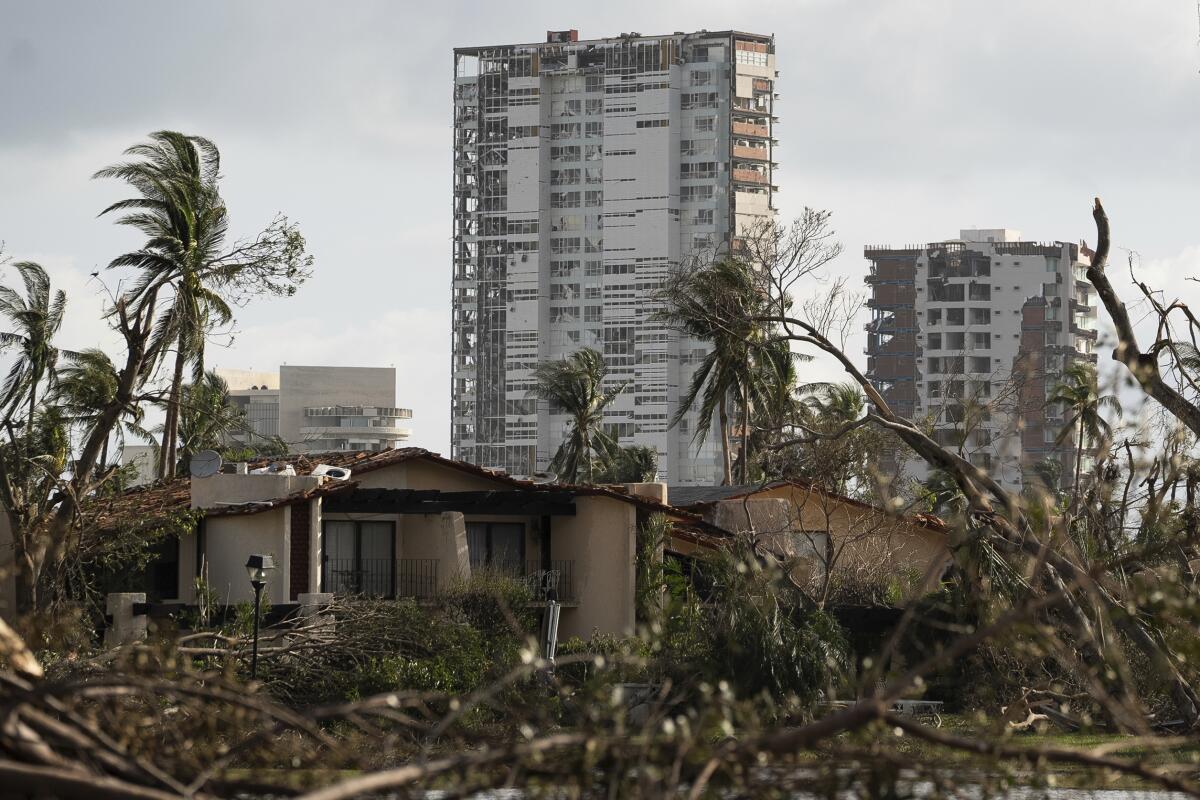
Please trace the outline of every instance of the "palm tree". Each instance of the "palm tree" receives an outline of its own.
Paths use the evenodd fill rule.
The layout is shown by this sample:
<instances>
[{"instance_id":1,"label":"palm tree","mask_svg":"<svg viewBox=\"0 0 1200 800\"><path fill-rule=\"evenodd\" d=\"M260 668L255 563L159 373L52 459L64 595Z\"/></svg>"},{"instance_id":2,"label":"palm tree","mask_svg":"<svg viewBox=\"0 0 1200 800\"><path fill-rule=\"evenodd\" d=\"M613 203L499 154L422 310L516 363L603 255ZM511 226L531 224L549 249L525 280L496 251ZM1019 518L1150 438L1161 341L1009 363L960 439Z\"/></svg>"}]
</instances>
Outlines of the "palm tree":
<instances>
[{"instance_id":1,"label":"palm tree","mask_svg":"<svg viewBox=\"0 0 1200 800\"><path fill-rule=\"evenodd\" d=\"M106 353L98 349L90 348L77 353L68 353L65 364L60 372L55 394L58 405L69 422L88 432L99 421L100 410L117 401L119 380L118 370ZM114 429L117 446L123 445L127 433L146 438L149 433L141 428L145 410L141 404L133 402L126 405ZM108 452L110 442L105 439L97 467L97 474L103 474L109 465Z\"/></svg>"},{"instance_id":2,"label":"palm tree","mask_svg":"<svg viewBox=\"0 0 1200 800\"><path fill-rule=\"evenodd\" d=\"M179 431L181 445L178 455L177 469L185 468L192 455L203 450L224 450L229 441L230 434L248 431L245 416L242 411L230 403L228 384L215 371L204 372L202 380L186 385L183 390Z\"/></svg>"},{"instance_id":3,"label":"palm tree","mask_svg":"<svg viewBox=\"0 0 1200 800\"><path fill-rule=\"evenodd\" d=\"M129 295L135 301L164 286L172 287L174 300L159 319L155 329L156 344L171 342L176 355L167 398L163 440L158 466L159 478L174 475L180 420L180 405L185 369L191 363L196 383L203 377L205 340L212 327L232 321L232 310L216 289L232 277L220 260L227 229L227 212L218 190L220 153L211 140L172 131L160 131L150 135L150 142L129 147L124 154L140 159L110 166L96 173L95 178L118 178L130 184L140 195L112 204L100 213L123 212L117 223L134 227L148 237L143 248L114 259L109 266L138 268L142 273Z\"/></svg>"},{"instance_id":4,"label":"palm tree","mask_svg":"<svg viewBox=\"0 0 1200 800\"><path fill-rule=\"evenodd\" d=\"M605 390L604 386L607 370L602 354L592 348L584 348L561 360L542 362L533 373L537 384L530 394L552 404L552 411L557 408L572 418L571 430L558 448L550 467L559 477L569 483L593 482L597 468L604 469L617 457L619 446L613 437L603 428L604 409L629 385L629 380Z\"/></svg>"},{"instance_id":5,"label":"palm tree","mask_svg":"<svg viewBox=\"0 0 1200 800\"><path fill-rule=\"evenodd\" d=\"M1093 366L1084 362L1074 362L1067 367L1060 382L1056 385L1047 400L1047 404L1061 404L1069 417L1056 437L1055 444L1062 445L1070 436L1075 435L1076 457L1073 489L1078 492L1083 453L1090 445L1111 438L1111 426L1101 413L1101 409L1111 409L1119 418L1124 413L1116 396L1099 394L1097 374Z\"/></svg>"},{"instance_id":6,"label":"palm tree","mask_svg":"<svg viewBox=\"0 0 1200 800\"><path fill-rule=\"evenodd\" d=\"M767 330L756 319L765 315L764 297L755 281L751 267L734 259L721 259L705 268L680 277L671 284L667 310L657 315L684 333L712 345L700 362L671 422L675 427L697 403L698 419L693 439L698 445L709 437L713 416L717 417L720 428L723 457L723 485L733 483L729 417L730 402L740 407L741 437L739 460L741 482L747 480L752 411L757 406L767 404L788 371L781 368L776 359L763 356L763 348L767 346Z\"/></svg>"},{"instance_id":7,"label":"palm tree","mask_svg":"<svg viewBox=\"0 0 1200 800\"><path fill-rule=\"evenodd\" d=\"M22 404L26 404L26 425L29 432L33 430L40 387L44 381L50 390L57 380L57 367L60 351L53 344L53 339L62 325L67 297L61 289L52 293L49 276L41 265L24 261L11 264L20 276L25 288L24 298L11 287L0 285L0 312L12 329L0 332L0 351L17 350L18 357L8 374L0 391L0 418L7 422L12 421Z\"/></svg>"}]
</instances>

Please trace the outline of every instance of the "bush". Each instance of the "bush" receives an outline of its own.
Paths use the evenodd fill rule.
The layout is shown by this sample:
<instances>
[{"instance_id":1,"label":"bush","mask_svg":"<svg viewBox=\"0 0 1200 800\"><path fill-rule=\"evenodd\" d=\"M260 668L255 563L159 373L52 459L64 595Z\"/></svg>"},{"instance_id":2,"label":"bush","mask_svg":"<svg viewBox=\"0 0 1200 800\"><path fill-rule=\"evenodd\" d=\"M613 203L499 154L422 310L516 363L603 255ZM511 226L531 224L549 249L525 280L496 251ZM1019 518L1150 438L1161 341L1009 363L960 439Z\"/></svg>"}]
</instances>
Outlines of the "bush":
<instances>
[{"instance_id":1,"label":"bush","mask_svg":"<svg viewBox=\"0 0 1200 800\"><path fill-rule=\"evenodd\" d=\"M336 632L329 644L259 664L269 690L294 706L351 700L389 691L411 691L450 695L471 693L512 669L518 661L527 636L537 630L538 613L529 607L530 591L518 580L484 573L453 587L433 605L421 605L411 600L382 600L362 598L341 601L331 610Z\"/></svg>"}]
</instances>

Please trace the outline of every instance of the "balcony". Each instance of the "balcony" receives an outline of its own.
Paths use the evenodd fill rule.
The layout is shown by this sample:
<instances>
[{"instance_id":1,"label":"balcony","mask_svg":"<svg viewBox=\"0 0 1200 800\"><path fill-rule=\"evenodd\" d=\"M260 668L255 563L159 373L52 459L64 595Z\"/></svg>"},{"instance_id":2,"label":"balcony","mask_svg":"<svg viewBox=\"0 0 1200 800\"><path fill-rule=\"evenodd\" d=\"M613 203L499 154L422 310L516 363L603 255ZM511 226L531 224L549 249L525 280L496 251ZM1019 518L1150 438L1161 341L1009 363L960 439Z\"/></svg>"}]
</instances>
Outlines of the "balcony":
<instances>
[{"instance_id":1,"label":"balcony","mask_svg":"<svg viewBox=\"0 0 1200 800\"><path fill-rule=\"evenodd\" d=\"M769 160L770 156L770 150L766 147L752 147L741 145L733 145L733 156L736 158L741 158L765 162Z\"/></svg>"},{"instance_id":2,"label":"balcony","mask_svg":"<svg viewBox=\"0 0 1200 800\"><path fill-rule=\"evenodd\" d=\"M735 182L752 183L754 184L765 185L769 184L769 177L765 173L750 169L732 169L732 177Z\"/></svg>"},{"instance_id":3,"label":"balcony","mask_svg":"<svg viewBox=\"0 0 1200 800\"><path fill-rule=\"evenodd\" d=\"M763 138L770 138L770 130L768 126L735 120L732 124L732 131L734 135L742 135Z\"/></svg>"}]
</instances>

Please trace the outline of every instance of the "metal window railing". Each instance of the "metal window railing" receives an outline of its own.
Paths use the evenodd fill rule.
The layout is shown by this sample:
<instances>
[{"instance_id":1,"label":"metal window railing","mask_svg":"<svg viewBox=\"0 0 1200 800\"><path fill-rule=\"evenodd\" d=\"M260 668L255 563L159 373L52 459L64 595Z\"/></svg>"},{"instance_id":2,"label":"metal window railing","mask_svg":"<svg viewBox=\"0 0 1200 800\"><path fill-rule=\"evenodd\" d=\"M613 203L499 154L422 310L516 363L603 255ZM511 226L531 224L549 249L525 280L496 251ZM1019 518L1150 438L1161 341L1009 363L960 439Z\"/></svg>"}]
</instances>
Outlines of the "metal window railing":
<instances>
[{"instance_id":1,"label":"metal window railing","mask_svg":"<svg viewBox=\"0 0 1200 800\"><path fill-rule=\"evenodd\" d=\"M533 594L535 601L545 601L553 598L561 602L571 602L576 600L574 581L574 560L555 560L550 562L550 569L544 569L540 561L527 561L525 578Z\"/></svg>"},{"instance_id":2,"label":"metal window railing","mask_svg":"<svg viewBox=\"0 0 1200 800\"><path fill-rule=\"evenodd\" d=\"M324 565L324 580L326 591L346 595L363 595L379 597L389 597L393 595L393 560L385 558L369 559L327 559Z\"/></svg>"},{"instance_id":3,"label":"metal window railing","mask_svg":"<svg viewBox=\"0 0 1200 800\"><path fill-rule=\"evenodd\" d=\"M397 597L433 598L436 594L438 586L438 559L399 559L397 563Z\"/></svg>"}]
</instances>

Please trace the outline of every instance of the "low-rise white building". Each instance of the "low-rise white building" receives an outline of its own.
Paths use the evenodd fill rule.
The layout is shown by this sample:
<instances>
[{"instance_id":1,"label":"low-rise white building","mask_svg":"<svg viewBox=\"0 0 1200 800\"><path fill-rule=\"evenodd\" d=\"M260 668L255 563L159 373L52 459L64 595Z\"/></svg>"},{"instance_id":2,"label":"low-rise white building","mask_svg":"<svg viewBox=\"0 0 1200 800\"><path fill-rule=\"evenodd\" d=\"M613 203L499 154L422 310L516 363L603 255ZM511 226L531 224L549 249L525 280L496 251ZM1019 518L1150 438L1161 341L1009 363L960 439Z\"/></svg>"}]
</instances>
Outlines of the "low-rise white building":
<instances>
[{"instance_id":1,"label":"low-rise white building","mask_svg":"<svg viewBox=\"0 0 1200 800\"><path fill-rule=\"evenodd\" d=\"M410 437L411 429L404 424L412 415L411 410L396 407L396 373L394 368L309 366L283 365L277 373L218 368L218 373L229 386L231 402L244 412L249 430L234 437L236 442L245 444L275 437L281 438L292 452L347 450L390 450Z\"/></svg>"}]
</instances>

